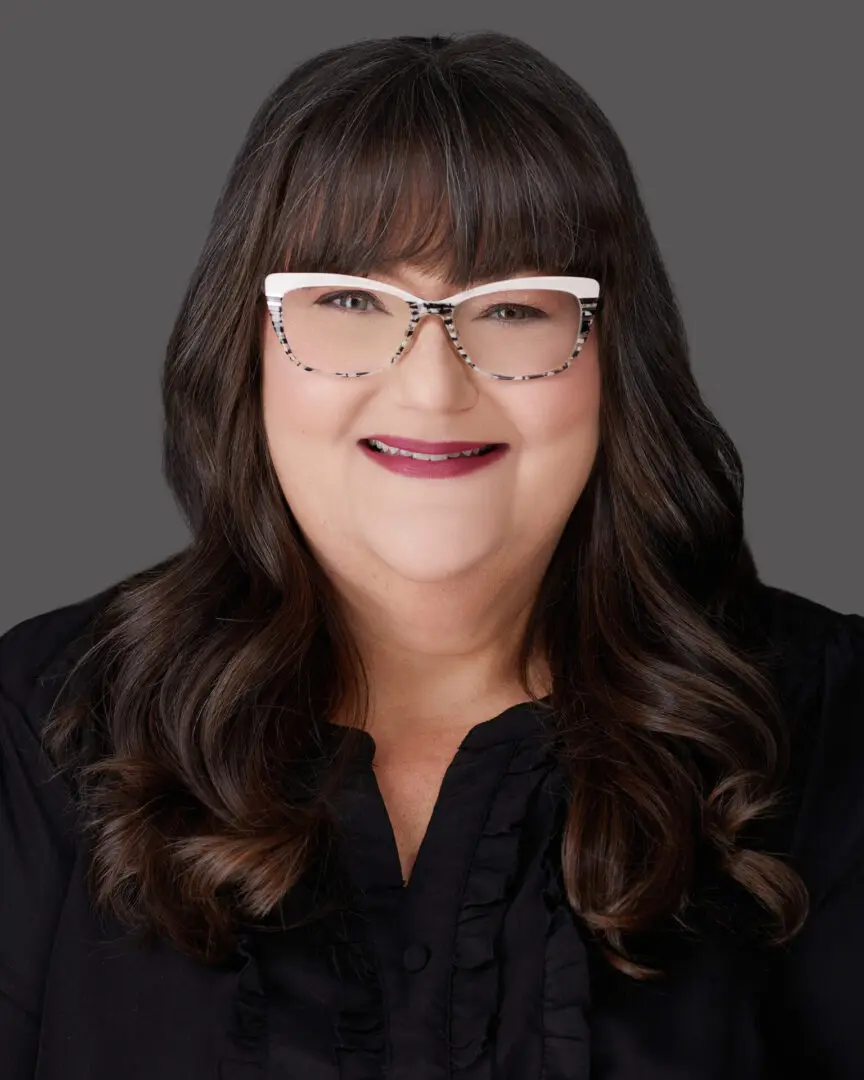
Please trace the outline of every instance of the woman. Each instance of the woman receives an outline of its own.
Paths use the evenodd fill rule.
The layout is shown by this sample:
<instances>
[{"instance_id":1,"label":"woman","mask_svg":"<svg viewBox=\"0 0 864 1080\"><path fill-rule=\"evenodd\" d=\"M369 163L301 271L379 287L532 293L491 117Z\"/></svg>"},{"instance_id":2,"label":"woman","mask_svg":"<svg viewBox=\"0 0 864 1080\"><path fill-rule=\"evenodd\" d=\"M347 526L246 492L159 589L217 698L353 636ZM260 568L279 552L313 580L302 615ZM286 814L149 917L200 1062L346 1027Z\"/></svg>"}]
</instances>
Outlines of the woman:
<instances>
[{"instance_id":1,"label":"woman","mask_svg":"<svg viewBox=\"0 0 864 1080\"><path fill-rule=\"evenodd\" d=\"M8 1080L253 1077L549 1080L864 1076L864 1010L855 976L864 956L864 620L761 583L743 533L741 459L694 386L681 318L624 151L601 111L573 80L526 44L499 34L364 41L301 64L262 105L232 168L167 349L165 473L194 534L189 548L93 597L19 623L0 640L3 758L0 913L0 1028Z\"/></svg>"}]
</instances>

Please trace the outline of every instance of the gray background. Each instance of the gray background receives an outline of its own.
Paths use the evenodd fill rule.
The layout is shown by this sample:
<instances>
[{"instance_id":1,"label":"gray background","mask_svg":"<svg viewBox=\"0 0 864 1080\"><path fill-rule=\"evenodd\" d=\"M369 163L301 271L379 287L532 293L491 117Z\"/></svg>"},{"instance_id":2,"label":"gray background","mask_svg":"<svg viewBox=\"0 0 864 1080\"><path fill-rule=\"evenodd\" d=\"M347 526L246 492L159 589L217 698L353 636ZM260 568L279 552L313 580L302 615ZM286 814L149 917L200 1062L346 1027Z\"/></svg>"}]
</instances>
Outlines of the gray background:
<instances>
[{"instance_id":1,"label":"gray background","mask_svg":"<svg viewBox=\"0 0 864 1080\"><path fill-rule=\"evenodd\" d=\"M83 598L183 546L188 534L161 476L159 374L164 347L224 176L258 104L295 63L322 49L362 37L494 29L519 35L559 63L596 98L628 150L687 322L694 368L705 398L737 444L746 467L746 522L764 579L844 611L864 612L862 481L862 217L860 7L845 2L790 6L784 3L530 3L359 4L236 3L222 10L210 3L20 4L3 16L2 316L5 336L0 397L3 571L0 586L0 631L31 615Z\"/></svg>"}]
</instances>

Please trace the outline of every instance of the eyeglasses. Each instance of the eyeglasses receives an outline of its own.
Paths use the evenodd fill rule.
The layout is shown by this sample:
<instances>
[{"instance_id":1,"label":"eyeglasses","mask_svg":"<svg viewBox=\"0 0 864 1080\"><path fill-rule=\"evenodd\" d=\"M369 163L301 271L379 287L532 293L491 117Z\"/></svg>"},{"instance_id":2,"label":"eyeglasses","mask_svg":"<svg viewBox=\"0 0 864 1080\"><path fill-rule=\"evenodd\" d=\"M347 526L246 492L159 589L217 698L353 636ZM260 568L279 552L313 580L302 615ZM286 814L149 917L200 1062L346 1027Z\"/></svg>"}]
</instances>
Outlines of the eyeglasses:
<instances>
[{"instance_id":1,"label":"eyeglasses","mask_svg":"<svg viewBox=\"0 0 864 1080\"><path fill-rule=\"evenodd\" d=\"M488 378L520 381L552 376L566 370L581 350L600 304L598 281L588 278L560 276L522 277L481 285L438 301L427 301L397 287L365 277L323 273L272 273L265 277L264 292L273 328L288 357L303 370L349 378L371 376L390 367L407 348L423 315L439 316L460 356L469 366Z\"/></svg>"}]
</instances>

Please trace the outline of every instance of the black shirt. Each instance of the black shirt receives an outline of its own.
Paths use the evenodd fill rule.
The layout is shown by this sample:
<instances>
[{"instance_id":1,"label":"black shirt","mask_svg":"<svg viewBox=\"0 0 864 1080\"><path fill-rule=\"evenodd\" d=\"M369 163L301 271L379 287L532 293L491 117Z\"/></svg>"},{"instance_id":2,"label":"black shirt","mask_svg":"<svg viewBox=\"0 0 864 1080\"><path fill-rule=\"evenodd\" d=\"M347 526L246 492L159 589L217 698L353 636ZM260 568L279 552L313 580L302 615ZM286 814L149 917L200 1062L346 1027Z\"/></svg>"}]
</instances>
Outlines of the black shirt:
<instances>
[{"instance_id":1,"label":"black shirt","mask_svg":"<svg viewBox=\"0 0 864 1080\"><path fill-rule=\"evenodd\" d=\"M40 725L75 654L73 641L97 606L97 597L28 619L0 636L0 1074L7 1080L373 1080L716 1080L805 1075L820 1080L862 1080L864 1064L864 617L839 613L783 590L762 587L765 626L784 657L777 678L793 738L790 809L765 833L765 850L788 853L811 891L812 912L801 935L770 959L726 931L668 945L667 979L637 983L612 969L565 902L557 859L564 801L562 780L540 708L520 704L470 729L447 772L408 886L403 888L394 837L371 767L375 743L366 734L338 806L350 840L344 852L354 903L302 928L280 931L267 921L245 933L233 959L214 968L195 962L165 943L141 950L119 924L94 916L85 888L86 850L63 779L53 774L39 744Z\"/></svg>"}]
</instances>

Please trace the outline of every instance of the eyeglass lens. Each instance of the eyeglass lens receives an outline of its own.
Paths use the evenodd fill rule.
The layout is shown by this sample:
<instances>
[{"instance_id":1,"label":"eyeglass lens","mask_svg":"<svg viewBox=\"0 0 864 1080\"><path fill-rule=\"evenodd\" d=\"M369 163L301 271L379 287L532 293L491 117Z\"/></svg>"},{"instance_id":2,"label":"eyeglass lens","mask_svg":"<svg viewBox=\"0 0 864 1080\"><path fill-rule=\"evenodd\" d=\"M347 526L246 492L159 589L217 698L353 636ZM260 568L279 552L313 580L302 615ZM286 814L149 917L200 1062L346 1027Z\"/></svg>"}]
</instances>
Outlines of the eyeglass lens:
<instances>
[{"instance_id":1,"label":"eyeglass lens","mask_svg":"<svg viewBox=\"0 0 864 1080\"><path fill-rule=\"evenodd\" d=\"M292 354L305 366L332 373L372 372L388 366L405 339L412 318L409 303L384 292L323 285L289 290L283 297L283 329ZM456 307L453 320L460 344L474 364L488 373L508 376L538 374L563 366L573 353L580 329L582 313L579 298L559 289L509 289L468 299Z\"/></svg>"}]
</instances>

